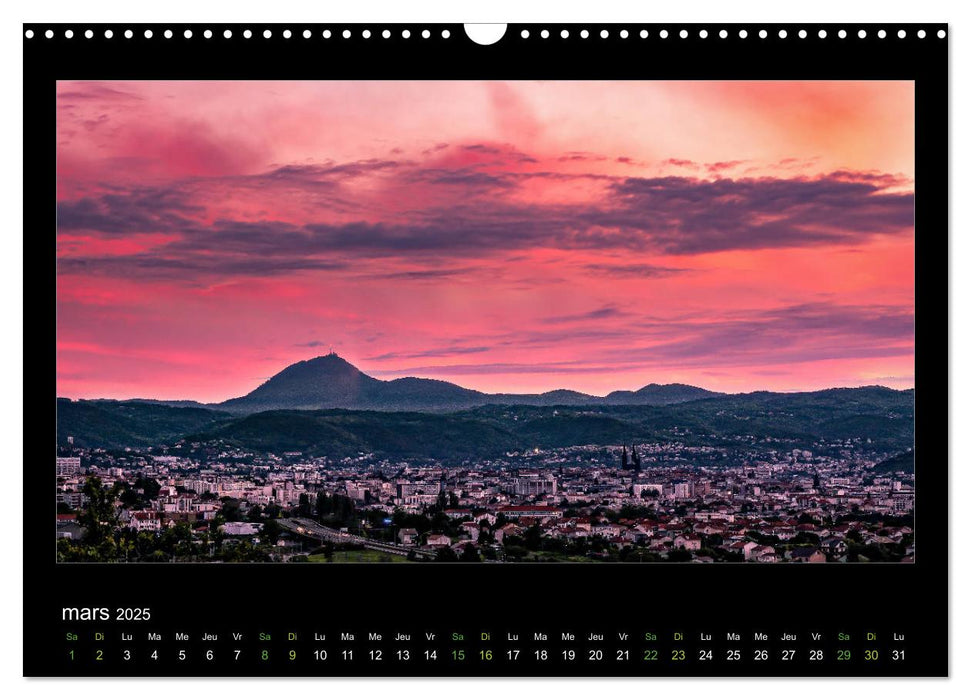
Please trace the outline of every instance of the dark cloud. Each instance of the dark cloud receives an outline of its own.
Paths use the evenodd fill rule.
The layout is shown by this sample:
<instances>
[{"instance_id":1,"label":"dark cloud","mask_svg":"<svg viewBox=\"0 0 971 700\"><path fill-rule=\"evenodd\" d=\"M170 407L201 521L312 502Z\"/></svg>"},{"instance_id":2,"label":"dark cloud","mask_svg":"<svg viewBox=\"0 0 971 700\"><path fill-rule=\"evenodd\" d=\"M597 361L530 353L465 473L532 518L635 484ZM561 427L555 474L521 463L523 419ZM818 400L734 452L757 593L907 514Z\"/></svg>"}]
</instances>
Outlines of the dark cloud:
<instances>
[{"instance_id":1,"label":"dark cloud","mask_svg":"<svg viewBox=\"0 0 971 700\"><path fill-rule=\"evenodd\" d=\"M911 192L886 190L901 183L896 177L881 174L841 172L814 178L752 178L707 180L687 177L613 178L602 176L603 196L594 204L525 203L503 193L529 177L577 178L554 173L496 175L469 168L423 168L394 161L368 160L342 164L284 166L260 175L213 178L221 188L262 187L269 183L340 189L342 180L385 171L417 186L450 191L449 204L418 207L386 222L374 221L374 211L355 201L352 192L342 197L329 190L314 190L314 204L322 211L340 212L345 220L359 214L361 220L342 223L316 221L300 224L277 221L205 220L205 177L165 187L119 190L57 204L59 231L88 230L110 237L142 233L174 233L178 238L155 249L156 263L141 256L102 259L104 268L122 269L126 262L139 269L200 270L240 274L306 269L333 269L363 255L377 258L422 255L442 261L450 258L505 256L533 248L689 255L727 250L861 244L871 235L906 233L912 231L914 198ZM632 276L662 276L683 270L632 263L588 268L591 272ZM74 259L68 265L98 267L98 258Z\"/></svg>"},{"instance_id":2,"label":"dark cloud","mask_svg":"<svg viewBox=\"0 0 971 700\"><path fill-rule=\"evenodd\" d=\"M479 153L494 155L502 154L502 150L498 146L483 144L470 144L461 146L462 150Z\"/></svg>"},{"instance_id":3,"label":"dark cloud","mask_svg":"<svg viewBox=\"0 0 971 700\"><path fill-rule=\"evenodd\" d=\"M67 275L92 274L139 279L146 278L190 280L197 276L244 276L265 277L310 270L325 271L345 270L351 267L347 262L322 260L302 257L281 257L260 259L219 255L205 255L174 257L161 257L156 254L136 254L134 255L61 257L57 262L58 273Z\"/></svg>"},{"instance_id":4,"label":"dark cloud","mask_svg":"<svg viewBox=\"0 0 971 700\"><path fill-rule=\"evenodd\" d=\"M644 238L655 247L670 254L694 254L724 250L796 247L831 244L851 244L874 234L893 234L909 230L913 226L914 198L912 192L888 193L872 181L833 176L805 179L764 178L704 180L675 177L653 178L627 178L612 187L620 205L611 210L593 213L586 219L592 224L612 227Z\"/></svg>"},{"instance_id":5,"label":"dark cloud","mask_svg":"<svg viewBox=\"0 0 971 700\"><path fill-rule=\"evenodd\" d=\"M904 186L912 184L910 180L899 175L870 171L860 171L838 170L831 173L826 177L847 181L868 183L882 189Z\"/></svg>"},{"instance_id":6,"label":"dark cloud","mask_svg":"<svg viewBox=\"0 0 971 700\"><path fill-rule=\"evenodd\" d=\"M597 263L584 265L585 269L596 274L603 274L613 277L653 278L664 277L690 271L686 268L678 268L632 263L628 264L620 263Z\"/></svg>"},{"instance_id":7,"label":"dark cloud","mask_svg":"<svg viewBox=\"0 0 971 700\"><path fill-rule=\"evenodd\" d=\"M185 193L173 188L136 188L123 193L110 193L97 197L86 197L76 200L57 203L57 230L89 230L112 235L179 231L196 225L192 217L205 213L205 207L189 202Z\"/></svg>"},{"instance_id":8,"label":"dark cloud","mask_svg":"<svg viewBox=\"0 0 971 700\"><path fill-rule=\"evenodd\" d=\"M300 182L328 180L337 180L365 176L380 172L391 171L402 167L403 163L396 160L366 159L337 164L332 163L322 164L284 165L254 177L270 181L296 181Z\"/></svg>"},{"instance_id":9,"label":"dark cloud","mask_svg":"<svg viewBox=\"0 0 971 700\"><path fill-rule=\"evenodd\" d=\"M470 190L508 189L517 186L514 178L507 176L487 173L468 168L460 169L422 169L407 176L410 181L422 181L434 185L448 185L466 188Z\"/></svg>"},{"instance_id":10,"label":"dark cloud","mask_svg":"<svg viewBox=\"0 0 971 700\"><path fill-rule=\"evenodd\" d=\"M460 276L477 271L478 268L472 267L462 267L460 268L437 268L433 269L411 270L376 274L370 276L377 279L406 280L429 280Z\"/></svg>"},{"instance_id":11,"label":"dark cloud","mask_svg":"<svg viewBox=\"0 0 971 700\"><path fill-rule=\"evenodd\" d=\"M568 323L572 323L580 321L593 321L619 317L629 315L611 304L584 313L549 317L543 320L544 323L553 324Z\"/></svg>"},{"instance_id":12,"label":"dark cloud","mask_svg":"<svg viewBox=\"0 0 971 700\"><path fill-rule=\"evenodd\" d=\"M558 161L563 162L598 162L608 160L605 156L582 151L575 151L573 152L569 152L557 158Z\"/></svg>"}]
</instances>

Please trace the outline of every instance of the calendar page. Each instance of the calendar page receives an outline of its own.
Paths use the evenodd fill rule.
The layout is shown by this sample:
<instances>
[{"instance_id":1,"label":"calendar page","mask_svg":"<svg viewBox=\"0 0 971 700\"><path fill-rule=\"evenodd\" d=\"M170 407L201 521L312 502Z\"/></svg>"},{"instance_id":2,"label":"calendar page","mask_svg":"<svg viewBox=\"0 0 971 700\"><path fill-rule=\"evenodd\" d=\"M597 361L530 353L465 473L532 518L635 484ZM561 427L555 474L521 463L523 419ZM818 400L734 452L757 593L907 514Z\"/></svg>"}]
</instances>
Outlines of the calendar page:
<instances>
[{"instance_id":1,"label":"calendar page","mask_svg":"<svg viewBox=\"0 0 971 700\"><path fill-rule=\"evenodd\" d=\"M38 616L26 632L25 676L947 676L947 330L936 321L947 308L947 27L943 25L283 25L24 25L26 374L40 379L24 400L31 447L24 465L26 603ZM37 454L53 445L55 501L41 495L53 481Z\"/></svg>"}]
</instances>

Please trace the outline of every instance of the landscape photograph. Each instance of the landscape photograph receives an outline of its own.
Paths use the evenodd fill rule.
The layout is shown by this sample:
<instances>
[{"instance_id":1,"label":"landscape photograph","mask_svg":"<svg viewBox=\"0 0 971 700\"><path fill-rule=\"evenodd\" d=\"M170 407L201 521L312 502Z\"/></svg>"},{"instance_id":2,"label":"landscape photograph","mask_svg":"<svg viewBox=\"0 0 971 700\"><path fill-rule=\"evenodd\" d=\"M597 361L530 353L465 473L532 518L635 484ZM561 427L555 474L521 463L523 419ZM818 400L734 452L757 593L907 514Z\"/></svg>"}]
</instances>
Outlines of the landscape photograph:
<instances>
[{"instance_id":1,"label":"landscape photograph","mask_svg":"<svg viewBox=\"0 0 971 700\"><path fill-rule=\"evenodd\" d=\"M60 563L472 564L903 564L915 562L914 87L909 81L61 81L57 82L56 281L56 560Z\"/></svg>"}]
</instances>

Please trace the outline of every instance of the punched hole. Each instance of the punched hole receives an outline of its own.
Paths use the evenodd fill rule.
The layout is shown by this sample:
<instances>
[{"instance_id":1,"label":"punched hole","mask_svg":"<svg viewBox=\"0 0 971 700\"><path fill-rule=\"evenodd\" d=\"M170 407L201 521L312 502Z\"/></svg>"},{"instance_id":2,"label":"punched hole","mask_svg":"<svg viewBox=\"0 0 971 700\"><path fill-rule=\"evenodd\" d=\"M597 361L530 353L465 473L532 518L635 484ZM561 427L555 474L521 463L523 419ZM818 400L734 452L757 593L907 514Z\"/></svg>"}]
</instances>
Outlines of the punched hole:
<instances>
[{"instance_id":1,"label":"punched hole","mask_svg":"<svg viewBox=\"0 0 971 700\"><path fill-rule=\"evenodd\" d=\"M464 30L467 36L475 43L485 46L494 44L501 40L505 34L507 28L506 24L469 23L464 25Z\"/></svg>"}]
</instances>

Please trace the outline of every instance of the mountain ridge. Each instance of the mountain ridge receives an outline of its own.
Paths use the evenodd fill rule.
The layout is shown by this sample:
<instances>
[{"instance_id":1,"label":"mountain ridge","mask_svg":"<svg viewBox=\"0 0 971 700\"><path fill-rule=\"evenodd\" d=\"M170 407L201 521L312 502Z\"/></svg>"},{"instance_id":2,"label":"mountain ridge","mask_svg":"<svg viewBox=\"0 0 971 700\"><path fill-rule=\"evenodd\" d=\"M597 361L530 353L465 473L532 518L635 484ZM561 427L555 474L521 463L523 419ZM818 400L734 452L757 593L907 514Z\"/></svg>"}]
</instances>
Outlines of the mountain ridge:
<instances>
[{"instance_id":1,"label":"mountain ridge","mask_svg":"<svg viewBox=\"0 0 971 700\"><path fill-rule=\"evenodd\" d=\"M370 377L339 356L330 355L291 364L246 395L217 404L201 405L188 401L165 402L152 400L57 400L57 443L66 447L69 436L77 447L118 449L189 443L230 445L250 450L350 456L366 451L399 458L421 456L461 459L502 455L505 451L537 447L551 448L582 444L618 444L629 441L687 441L714 445L737 444L739 436L760 435L808 449L815 441L866 437L896 453L913 444L913 390L896 391L885 387L835 388L812 392L723 394L684 384L649 384L635 391L615 391L601 398L569 390L555 390L541 394L486 394L440 380L408 377L385 381Z\"/></svg>"},{"instance_id":2,"label":"mountain ridge","mask_svg":"<svg viewBox=\"0 0 971 700\"><path fill-rule=\"evenodd\" d=\"M442 380L410 376L387 380L373 378L334 352L292 363L245 395L220 402L206 404L190 400L128 399L120 402L137 402L181 408L202 408L238 415L277 410L325 410L330 409L396 411L452 411L490 405L595 407L602 406L665 406L718 397L772 396L814 394L819 392L779 392L759 391L736 394L729 394L680 383L660 384L652 382L636 390L615 390L602 397L568 389L556 389L541 393L485 393ZM880 386L825 389L821 392L860 391L898 391ZM105 403L113 399L96 399Z\"/></svg>"},{"instance_id":3,"label":"mountain ridge","mask_svg":"<svg viewBox=\"0 0 971 700\"><path fill-rule=\"evenodd\" d=\"M348 410L421 411L457 410L491 404L546 406L557 405L586 406L611 404L632 405L662 405L722 395L702 388L679 384L662 385L651 383L635 391L615 392L603 398L567 389L558 389L538 394L486 393L441 380L409 376L390 380L375 379L335 353L293 363L265 381L247 395L210 405L214 408L234 413L249 413L272 410L311 410L344 409Z\"/></svg>"}]
</instances>

